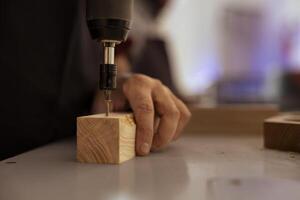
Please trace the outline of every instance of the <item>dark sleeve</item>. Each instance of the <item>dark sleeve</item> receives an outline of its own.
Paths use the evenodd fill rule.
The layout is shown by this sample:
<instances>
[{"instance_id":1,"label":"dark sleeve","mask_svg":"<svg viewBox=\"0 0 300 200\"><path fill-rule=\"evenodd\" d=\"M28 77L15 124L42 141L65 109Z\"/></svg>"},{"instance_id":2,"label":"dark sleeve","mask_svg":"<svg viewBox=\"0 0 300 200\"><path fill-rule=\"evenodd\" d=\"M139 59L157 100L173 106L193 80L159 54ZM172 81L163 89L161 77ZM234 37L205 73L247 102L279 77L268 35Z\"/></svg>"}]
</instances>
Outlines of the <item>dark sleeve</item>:
<instances>
[{"instance_id":1,"label":"dark sleeve","mask_svg":"<svg viewBox=\"0 0 300 200\"><path fill-rule=\"evenodd\" d=\"M14 155L55 140L65 136L75 134L75 116L88 113L94 92L97 85L98 48L90 38L85 24L84 1L78 0L46 0L42 1L30 0L25 1L3 0L0 3L0 65L1 69L0 78L0 89L1 93L0 104L1 117L0 122L1 129L0 138L0 159Z\"/></svg>"},{"instance_id":2,"label":"dark sleeve","mask_svg":"<svg viewBox=\"0 0 300 200\"><path fill-rule=\"evenodd\" d=\"M137 57L132 57L130 58L132 65L133 63L133 67L132 71L136 73L141 73L160 80L164 84L170 88L177 96L179 94L178 93L173 80L172 75L172 71L167 51L165 42L163 40L159 39L148 39L145 44L140 53Z\"/></svg>"}]
</instances>

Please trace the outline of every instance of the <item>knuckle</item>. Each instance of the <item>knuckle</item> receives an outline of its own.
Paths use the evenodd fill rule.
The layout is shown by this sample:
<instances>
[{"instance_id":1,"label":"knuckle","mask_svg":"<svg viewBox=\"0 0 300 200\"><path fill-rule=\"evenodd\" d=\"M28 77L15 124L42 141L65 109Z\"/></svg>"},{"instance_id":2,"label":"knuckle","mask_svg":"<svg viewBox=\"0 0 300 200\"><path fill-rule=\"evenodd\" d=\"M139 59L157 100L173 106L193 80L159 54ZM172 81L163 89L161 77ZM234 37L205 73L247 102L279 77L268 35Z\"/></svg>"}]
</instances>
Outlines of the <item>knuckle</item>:
<instances>
[{"instance_id":1,"label":"knuckle","mask_svg":"<svg viewBox=\"0 0 300 200\"><path fill-rule=\"evenodd\" d=\"M161 80L157 79L153 79L155 85L160 87L163 86L163 82L162 84Z\"/></svg>"},{"instance_id":2,"label":"knuckle","mask_svg":"<svg viewBox=\"0 0 300 200\"><path fill-rule=\"evenodd\" d=\"M168 114L173 117L177 119L179 119L180 115L180 112L175 106L173 107L168 110Z\"/></svg>"},{"instance_id":3,"label":"knuckle","mask_svg":"<svg viewBox=\"0 0 300 200\"><path fill-rule=\"evenodd\" d=\"M154 78L141 74L137 74L133 75L133 80L138 82L140 83L144 83L158 85L163 85L161 81L158 79Z\"/></svg>"},{"instance_id":4,"label":"knuckle","mask_svg":"<svg viewBox=\"0 0 300 200\"><path fill-rule=\"evenodd\" d=\"M171 96L173 95L172 91L170 90L171 89L166 86L162 84L163 88L166 93L167 94Z\"/></svg>"},{"instance_id":5,"label":"knuckle","mask_svg":"<svg viewBox=\"0 0 300 200\"><path fill-rule=\"evenodd\" d=\"M144 80L143 75L133 75L136 76L131 79L126 81L122 86L123 92L127 97L129 96L138 100L139 101L143 101L146 99L145 95L146 96L151 93L149 87L150 89L148 82L147 84L147 80ZM138 78L135 78L136 77Z\"/></svg>"},{"instance_id":6,"label":"knuckle","mask_svg":"<svg viewBox=\"0 0 300 200\"><path fill-rule=\"evenodd\" d=\"M147 113L152 113L154 112L154 108L153 107L150 103L143 102L139 104L136 109L137 112L142 114Z\"/></svg>"},{"instance_id":7,"label":"knuckle","mask_svg":"<svg viewBox=\"0 0 300 200\"><path fill-rule=\"evenodd\" d=\"M133 82L143 83L149 81L150 78L145 75L139 74L135 74L133 75L131 80L133 80Z\"/></svg>"},{"instance_id":8,"label":"knuckle","mask_svg":"<svg viewBox=\"0 0 300 200\"><path fill-rule=\"evenodd\" d=\"M133 87L148 88L152 88L154 84L152 83L154 82L153 79L148 76L140 74L136 74L134 75L133 75L130 81L130 85Z\"/></svg>"},{"instance_id":9,"label":"knuckle","mask_svg":"<svg viewBox=\"0 0 300 200\"><path fill-rule=\"evenodd\" d=\"M190 111L188 110L187 110L182 113L182 117L184 120L184 121L188 122L190 119L192 115Z\"/></svg>"}]
</instances>

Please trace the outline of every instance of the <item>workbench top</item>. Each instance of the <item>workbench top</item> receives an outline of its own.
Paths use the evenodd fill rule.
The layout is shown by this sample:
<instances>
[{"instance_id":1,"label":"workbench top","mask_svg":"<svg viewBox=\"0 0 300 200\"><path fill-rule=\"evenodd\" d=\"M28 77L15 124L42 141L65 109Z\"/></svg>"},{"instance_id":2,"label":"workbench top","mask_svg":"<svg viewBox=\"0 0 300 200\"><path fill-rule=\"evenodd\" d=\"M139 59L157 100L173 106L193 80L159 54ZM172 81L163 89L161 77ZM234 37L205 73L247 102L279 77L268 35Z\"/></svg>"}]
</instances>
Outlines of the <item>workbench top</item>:
<instances>
[{"instance_id":1,"label":"workbench top","mask_svg":"<svg viewBox=\"0 0 300 200\"><path fill-rule=\"evenodd\" d=\"M214 199L218 200L255 199L300 199L300 154L262 149L262 137L258 135L225 136L215 135L187 135L173 144L162 153L154 153L147 157L138 157L121 165L80 164L75 161L75 140L71 139L51 144L0 162L0 200L69 200L132 199Z\"/></svg>"}]
</instances>

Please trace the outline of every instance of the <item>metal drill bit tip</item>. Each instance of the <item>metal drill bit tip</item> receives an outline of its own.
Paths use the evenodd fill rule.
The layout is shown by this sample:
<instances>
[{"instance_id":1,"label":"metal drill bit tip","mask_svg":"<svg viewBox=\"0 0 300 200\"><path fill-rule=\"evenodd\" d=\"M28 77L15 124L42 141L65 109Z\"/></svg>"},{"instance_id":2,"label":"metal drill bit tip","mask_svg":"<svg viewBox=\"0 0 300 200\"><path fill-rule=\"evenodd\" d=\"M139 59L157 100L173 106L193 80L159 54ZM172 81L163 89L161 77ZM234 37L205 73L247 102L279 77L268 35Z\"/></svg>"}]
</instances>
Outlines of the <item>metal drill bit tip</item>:
<instances>
[{"instance_id":1,"label":"metal drill bit tip","mask_svg":"<svg viewBox=\"0 0 300 200\"><path fill-rule=\"evenodd\" d=\"M108 117L110 115L111 105L111 101L105 101L106 105L106 116Z\"/></svg>"},{"instance_id":2,"label":"metal drill bit tip","mask_svg":"<svg viewBox=\"0 0 300 200\"><path fill-rule=\"evenodd\" d=\"M109 116L111 108L111 101L112 103L111 98L111 91L109 90L104 90L104 94L106 109L106 116Z\"/></svg>"}]
</instances>

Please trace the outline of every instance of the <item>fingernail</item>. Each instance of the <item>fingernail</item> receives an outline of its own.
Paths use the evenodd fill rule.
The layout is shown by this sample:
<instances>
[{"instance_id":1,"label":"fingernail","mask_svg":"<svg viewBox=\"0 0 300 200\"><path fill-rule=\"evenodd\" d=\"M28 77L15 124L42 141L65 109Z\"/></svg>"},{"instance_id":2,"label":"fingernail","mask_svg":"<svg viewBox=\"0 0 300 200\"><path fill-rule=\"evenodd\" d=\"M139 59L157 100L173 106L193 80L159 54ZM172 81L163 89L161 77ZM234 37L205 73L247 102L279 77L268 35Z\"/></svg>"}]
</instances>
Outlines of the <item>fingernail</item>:
<instances>
[{"instance_id":1,"label":"fingernail","mask_svg":"<svg viewBox=\"0 0 300 200\"><path fill-rule=\"evenodd\" d=\"M148 143L143 143L140 147L141 152L146 155L147 154L149 153L150 149L150 147Z\"/></svg>"}]
</instances>

